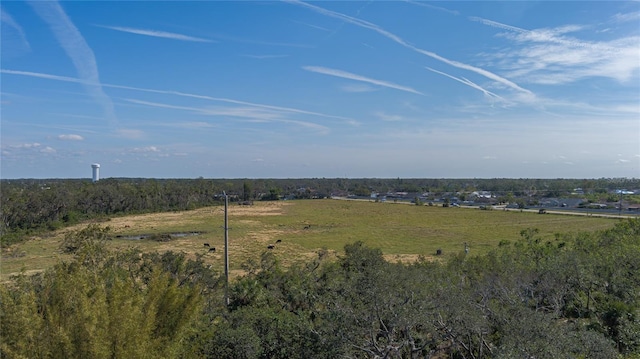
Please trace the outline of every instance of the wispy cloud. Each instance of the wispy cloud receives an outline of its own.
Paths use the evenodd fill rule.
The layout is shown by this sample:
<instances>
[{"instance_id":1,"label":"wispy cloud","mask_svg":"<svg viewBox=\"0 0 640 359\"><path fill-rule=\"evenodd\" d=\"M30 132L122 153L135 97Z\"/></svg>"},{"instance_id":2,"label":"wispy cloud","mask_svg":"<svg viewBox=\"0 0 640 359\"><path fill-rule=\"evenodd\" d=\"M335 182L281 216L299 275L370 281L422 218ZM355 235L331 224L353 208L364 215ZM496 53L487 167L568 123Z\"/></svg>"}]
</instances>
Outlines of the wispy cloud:
<instances>
[{"instance_id":1,"label":"wispy cloud","mask_svg":"<svg viewBox=\"0 0 640 359\"><path fill-rule=\"evenodd\" d=\"M332 30L316 25L315 25L300 21L292 20L292 22L309 27L319 30L327 32L331 32Z\"/></svg>"},{"instance_id":2,"label":"wispy cloud","mask_svg":"<svg viewBox=\"0 0 640 359\"><path fill-rule=\"evenodd\" d=\"M266 41L254 39L248 39L237 37L220 34L217 34L213 36L221 40L244 43L254 44L268 46L284 47L303 48L313 48L313 45L294 43L290 43L276 42Z\"/></svg>"},{"instance_id":3,"label":"wispy cloud","mask_svg":"<svg viewBox=\"0 0 640 359\"><path fill-rule=\"evenodd\" d=\"M213 40L195 37L176 33L154 30L133 28L127 27L114 26L100 25L94 25L96 26L117 31L134 34L147 36L154 37L170 39L183 41L196 42L218 42Z\"/></svg>"},{"instance_id":4,"label":"wispy cloud","mask_svg":"<svg viewBox=\"0 0 640 359\"><path fill-rule=\"evenodd\" d=\"M28 149L37 148L41 146L41 144L36 142L32 143L26 143L15 145L11 145L7 146L8 148L15 149Z\"/></svg>"},{"instance_id":5,"label":"wispy cloud","mask_svg":"<svg viewBox=\"0 0 640 359\"><path fill-rule=\"evenodd\" d=\"M24 71L20 71L4 69L0 69L0 73L4 73L9 74L26 76L46 79L60 81L77 83L91 85L89 84L93 84L89 81L81 80L83 79L55 75L40 73Z\"/></svg>"},{"instance_id":6,"label":"wispy cloud","mask_svg":"<svg viewBox=\"0 0 640 359\"><path fill-rule=\"evenodd\" d=\"M85 139L81 136L76 134L61 134L63 135L59 135L58 138L59 140L70 141L81 141Z\"/></svg>"},{"instance_id":7,"label":"wispy cloud","mask_svg":"<svg viewBox=\"0 0 640 359\"><path fill-rule=\"evenodd\" d=\"M400 37L392 33L373 23L355 18L347 15L329 10L297 0L283 0L286 2L305 7L323 15L333 17L354 25L372 30L389 39L409 49L434 59L455 67L474 72L513 89L527 94L532 95L532 92L519 86L515 83L498 75L484 69L456 61L445 58L433 52L421 49L409 43Z\"/></svg>"},{"instance_id":8,"label":"wispy cloud","mask_svg":"<svg viewBox=\"0 0 640 359\"><path fill-rule=\"evenodd\" d=\"M128 102L147 106L162 108L188 111L209 116L232 117L255 123L261 123L274 122L294 125L315 130L322 134L329 134L329 128L309 121L303 121L286 118L286 112L256 107L204 107L200 108L196 107L179 106L133 99L124 99Z\"/></svg>"},{"instance_id":9,"label":"wispy cloud","mask_svg":"<svg viewBox=\"0 0 640 359\"><path fill-rule=\"evenodd\" d=\"M121 128L117 130L116 131L117 138L118 137L132 140L144 138L145 137L145 133L143 131L135 129L125 129Z\"/></svg>"},{"instance_id":10,"label":"wispy cloud","mask_svg":"<svg viewBox=\"0 0 640 359\"><path fill-rule=\"evenodd\" d=\"M52 1L30 1L29 3L34 10L50 27L56 38L69 57L72 61L78 73L79 77L90 95L101 105L105 117L110 125L115 125L117 121L112 101L103 91L100 81L96 60L93 52L79 31L68 17L59 3Z\"/></svg>"},{"instance_id":11,"label":"wispy cloud","mask_svg":"<svg viewBox=\"0 0 640 359\"><path fill-rule=\"evenodd\" d=\"M220 102L252 106L256 107L276 110L333 119L343 120L350 124L357 123L357 121L351 118L298 109L287 107L271 105L254 103L246 101L224 98L215 97L204 95L187 93L176 91L150 89L111 84L101 84L102 87L115 88L136 91L151 93L162 94ZM0 69L0 73L13 74L13 75L26 76L66 82L71 82L85 84L92 84L91 82L81 79L55 75L23 71L18 71L6 69Z\"/></svg>"},{"instance_id":12,"label":"wispy cloud","mask_svg":"<svg viewBox=\"0 0 640 359\"><path fill-rule=\"evenodd\" d=\"M446 8L432 5L428 3L416 1L406 0L404 0L405 2L424 7L440 11L446 12L453 15L457 15L461 14L459 12L454 10L450 10Z\"/></svg>"},{"instance_id":13,"label":"wispy cloud","mask_svg":"<svg viewBox=\"0 0 640 359\"><path fill-rule=\"evenodd\" d=\"M364 84L346 84L348 85L341 86L341 89L346 92L358 93L371 92L375 91L379 88Z\"/></svg>"},{"instance_id":14,"label":"wispy cloud","mask_svg":"<svg viewBox=\"0 0 640 359\"><path fill-rule=\"evenodd\" d=\"M115 85L107 85L110 87L144 92L164 94L174 95L184 97L220 102L236 104L281 111L315 116L334 119L344 120L349 123L355 120L345 117L326 114L310 111L287 107L254 103L246 101L224 98L214 97L203 95L186 93L177 91L163 90L147 89L134 87Z\"/></svg>"},{"instance_id":15,"label":"wispy cloud","mask_svg":"<svg viewBox=\"0 0 640 359\"><path fill-rule=\"evenodd\" d=\"M508 71L509 76L533 83L550 85L574 82L583 78L592 77L607 77L623 82L630 80L640 68L640 49L639 45L640 37L634 36L601 42L585 41L567 36L567 34L582 30L583 26L573 24L552 28L528 30L477 17L472 17L468 19L496 28L507 31L497 35L513 42L518 48L508 48L485 55L494 61L496 65Z\"/></svg>"},{"instance_id":16,"label":"wispy cloud","mask_svg":"<svg viewBox=\"0 0 640 359\"><path fill-rule=\"evenodd\" d=\"M302 68L308 71L332 76L373 84L379 86L385 87L416 94L423 95L422 93L410 87L404 86L389 82L370 78L355 74L340 70L322 67L314 66L303 66Z\"/></svg>"},{"instance_id":17,"label":"wispy cloud","mask_svg":"<svg viewBox=\"0 0 640 359\"><path fill-rule=\"evenodd\" d=\"M198 129L211 128L215 127L214 125L207 122L197 121L191 121L193 122L178 123L170 124L169 126L184 128L191 129Z\"/></svg>"},{"instance_id":18,"label":"wispy cloud","mask_svg":"<svg viewBox=\"0 0 640 359\"><path fill-rule=\"evenodd\" d=\"M403 117L399 115L393 115L385 113L386 112L375 112L374 115L378 118L383 121L395 122L402 121Z\"/></svg>"},{"instance_id":19,"label":"wispy cloud","mask_svg":"<svg viewBox=\"0 0 640 359\"><path fill-rule=\"evenodd\" d=\"M131 151L134 152L142 153L155 152L161 152L161 151L158 147L154 146L146 146L148 147L137 148L137 147L132 149Z\"/></svg>"},{"instance_id":20,"label":"wispy cloud","mask_svg":"<svg viewBox=\"0 0 640 359\"><path fill-rule=\"evenodd\" d=\"M499 99L506 102L506 100L502 97L492 92L485 89L469 80L465 78L458 78L449 74L433 69L429 67L425 67L429 70L433 72L447 77L464 84L478 90L482 92L486 95L493 98Z\"/></svg>"},{"instance_id":21,"label":"wispy cloud","mask_svg":"<svg viewBox=\"0 0 640 359\"><path fill-rule=\"evenodd\" d=\"M640 11L635 11L637 12L625 13L621 13L615 14L612 18L613 21L619 23L632 21L636 21L640 20Z\"/></svg>"},{"instance_id":22,"label":"wispy cloud","mask_svg":"<svg viewBox=\"0 0 640 359\"><path fill-rule=\"evenodd\" d=\"M19 45L29 52L30 46L26 38L26 36L21 26L2 8L0 8L0 20L2 24L6 24L15 31L19 40ZM5 33L6 35L6 30Z\"/></svg>"},{"instance_id":23,"label":"wispy cloud","mask_svg":"<svg viewBox=\"0 0 640 359\"><path fill-rule=\"evenodd\" d=\"M256 59L267 59L282 58L290 56L285 54L279 55L252 55L246 54L248 55L242 55L240 56Z\"/></svg>"}]
</instances>

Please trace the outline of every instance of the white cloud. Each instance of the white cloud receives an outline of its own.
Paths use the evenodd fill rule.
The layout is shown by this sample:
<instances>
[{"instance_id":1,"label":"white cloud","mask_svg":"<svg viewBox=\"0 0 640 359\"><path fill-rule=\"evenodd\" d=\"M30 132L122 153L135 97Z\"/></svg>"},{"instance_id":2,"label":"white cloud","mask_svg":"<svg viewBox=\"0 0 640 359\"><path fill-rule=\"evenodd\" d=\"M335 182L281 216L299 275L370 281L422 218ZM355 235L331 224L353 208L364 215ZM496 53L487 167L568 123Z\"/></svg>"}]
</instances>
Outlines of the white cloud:
<instances>
[{"instance_id":1,"label":"white cloud","mask_svg":"<svg viewBox=\"0 0 640 359\"><path fill-rule=\"evenodd\" d=\"M207 39L195 37L174 33L162 31L143 29L132 28L128 27L110 26L96 25L96 26L113 30L123 32L153 37L164 38L183 41L198 42L215 42L215 41Z\"/></svg>"},{"instance_id":2,"label":"white cloud","mask_svg":"<svg viewBox=\"0 0 640 359\"><path fill-rule=\"evenodd\" d=\"M68 141L81 141L85 139L82 136L74 134L63 134L58 136L58 139Z\"/></svg>"},{"instance_id":3,"label":"white cloud","mask_svg":"<svg viewBox=\"0 0 640 359\"><path fill-rule=\"evenodd\" d=\"M385 87L416 94L423 95L422 93L410 87L404 86L389 82L370 78L355 74L340 70L322 67L314 66L303 66L302 68L307 71L333 76L348 79L356 81L360 81L380 86Z\"/></svg>"},{"instance_id":4,"label":"white cloud","mask_svg":"<svg viewBox=\"0 0 640 359\"><path fill-rule=\"evenodd\" d=\"M471 17L471 21L477 21L485 25L508 31L497 35L513 42L517 48L507 48L487 55L489 59L494 59L497 65L507 71L509 77L516 78L532 83L551 85L574 82L584 78L593 77L607 77L622 82L630 80L640 69L640 46L640 37L635 36L625 37L608 41L585 41L565 35L582 30L584 26L572 24L551 28L528 30L476 17Z\"/></svg>"},{"instance_id":5,"label":"white cloud","mask_svg":"<svg viewBox=\"0 0 640 359\"><path fill-rule=\"evenodd\" d=\"M40 150L41 153L49 154L56 153L56 150L51 147L48 146Z\"/></svg>"},{"instance_id":6,"label":"white cloud","mask_svg":"<svg viewBox=\"0 0 640 359\"><path fill-rule=\"evenodd\" d=\"M36 142L34 143L28 143L10 146L9 146L10 148L21 149L29 149L39 147L41 146L41 144Z\"/></svg>"}]
</instances>

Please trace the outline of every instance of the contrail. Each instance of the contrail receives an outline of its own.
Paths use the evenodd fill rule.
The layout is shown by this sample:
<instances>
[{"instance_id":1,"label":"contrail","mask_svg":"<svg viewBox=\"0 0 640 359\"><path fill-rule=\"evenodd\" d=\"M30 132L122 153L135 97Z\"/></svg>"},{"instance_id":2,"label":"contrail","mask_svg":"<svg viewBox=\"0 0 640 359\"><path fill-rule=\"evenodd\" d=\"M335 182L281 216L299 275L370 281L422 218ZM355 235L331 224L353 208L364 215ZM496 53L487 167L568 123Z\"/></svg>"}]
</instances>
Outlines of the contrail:
<instances>
[{"instance_id":1,"label":"contrail","mask_svg":"<svg viewBox=\"0 0 640 359\"><path fill-rule=\"evenodd\" d=\"M58 2L52 1L30 1L29 3L34 10L50 27L56 38L74 64L81 82L89 93L101 106L108 122L112 127L117 124L113 103L109 97L105 94L100 83L98 71L95 56L93 52L79 31L66 14Z\"/></svg>"},{"instance_id":2,"label":"contrail","mask_svg":"<svg viewBox=\"0 0 640 359\"><path fill-rule=\"evenodd\" d=\"M404 86L381 80L377 80L340 70L333 69L315 66L303 66L303 69L309 71L323 74L358 81L360 81L377 85L398 90L409 92L416 94L423 95L422 93L412 88Z\"/></svg>"},{"instance_id":3,"label":"contrail","mask_svg":"<svg viewBox=\"0 0 640 359\"><path fill-rule=\"evenodd\" d=\"M133 28L125 27L112 26L100 25L96 25L96 26L117 31L147 36L163 38L178 40L182 41L201 42L215 42L215 41L207 39L195 37L174 33L162 31L142 29Z\"/></svg>"},{"instance_id":4,"label":"contrail","mask_svg":"<svg viewBox=\"0 0 640 359\"><path fill-rule=\"evenodd\" d=\"M101 84L102 87L122 89L144 92L162 94L172 95L190 98L194 98L212 101L245 105L255 107L308 115L343 120L353 123L355 120L351 118L309 111L288 107L254 103L246 101L225 98L213 97L205 95L193 94L169 90L164 90L148 89L129 86L110 84ZM5 69L0 69L0 73L4 73L23 76L27 76L52 80L77 83L85 85L96 85L87 80L63 76L32 72L11 70Z\"/></svg>"},{"instance_id":5,"label":"contrail","mask_svg":"<svg viewBox=\"0 0 640 359\"><path fill-rule=\"evenodd\" d=\"M503 101L507 102L505 99L498 95L492 92L487 90L471 81L465 78L458 78L449 74L439 71L429 67L425 67L431 71L442 75L450 78L454 80L462 83L478 90L484 93L485 95L499 99Z\"/></svg>"},{"instance_id":6,"label":"contrail","mask_svg":"<svg viewBox=\"0 0 640 359\"><path fill-rule=\"evenodd\" d=\"M27 40L24 32L22 28L8 13L3 10L5 9L0 8L0 20L13 28L17 31L21 41L22 45L25 46L26 50L31 50L30 46Z\"/></svg>"},{"instance_id":7,"label":"contrail","mask_svg":"<svg viewBox=\"0 0 640 359\"><path fill-rule=\"evenodd\" d=\"M511 81L489 71L456 61L445 58L435 53L421 49L409 43L400 37L388 31L373 23L355 18L297 0L284 0L282 1L306 7L314 11L324 15L340 19L351 24L372 30L407 48L452 66L471 71L503 84L511 88L529 94L533 92L523 88Z\"/></svg>"}]
</instances>

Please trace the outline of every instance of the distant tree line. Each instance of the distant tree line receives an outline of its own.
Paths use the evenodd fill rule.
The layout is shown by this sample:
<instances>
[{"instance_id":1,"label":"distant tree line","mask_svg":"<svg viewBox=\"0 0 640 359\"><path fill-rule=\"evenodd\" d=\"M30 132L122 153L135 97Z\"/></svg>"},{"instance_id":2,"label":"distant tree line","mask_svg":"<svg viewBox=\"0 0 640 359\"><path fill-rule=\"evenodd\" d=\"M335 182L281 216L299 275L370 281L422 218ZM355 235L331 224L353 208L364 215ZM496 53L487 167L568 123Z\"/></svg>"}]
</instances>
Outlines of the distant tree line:
<instances>
[{"instance_id":1,"label":"distant tree line","mask_svg":"<svg viewBox=\"0 0 640 359\"><path fill-rule=\"evenodd\" d=\"M118 179L107 179L94 183L84 180L2 180L2 201L0 230L3 245L19 240L26 234L39 230L50 230L91 218L136 213L186 210L220 203L218 196L222 193L209 181L201 179L192 180Z\"/></svg>"},{"instance_id":2,"label":"distant tree line","mask_svg":"<svg viewBox=\"0 0 640 359\"><path fill-rule=\"evenodd\" d=\"M206 266L200 258L188 259L181 253L141 253L134 249L122 252L109 252L104 245L110 231L94 225L66 237L61 248L76 257L35 276L22 275L0 287L0 356L8 358L330 358L619 358L639 358L640 352L640 220L621 221L615 228L601 232L558 235L555 240L541 241L535 229L524 230L512 243L504 242L487 255L468 257L464 253L445 255L438 261L419 260L411 265L384 261L381 251L358 242L347 245L338 260L329 260L321 249L316 258L284 269L271 251L263 254L259 262L245 264L246 274L230 284L230 306L223 304L224 288L220 273Z\"/></svg>"},{"instance_id":3,"label":"distant tree line","mask_svg":"<svg viewBox=\"0 0 640 359\"><path fill-rule=\"evenodd\" d=\"M336 178L282 179L157 179L131 178L109 178L93 183L89 180L59 179L37 180L33 179L7 180L0 181L1 198L0 217L0 242L6 245L23 239L26 235L39 230L49 230L97 217L137 213L187 210L221 203L221 195L224 190L235 201L323 198L336 194L351 194L367 196L374 192L395 192L430 193L433 198L446 193L469 192L477 190L491 191L503 201L526 195L530 199L542 196L556 197L569 194L576 188L580 188L594 200L597 192L610 197L613 190L640 188L640 179L431 179L377 179L373 178L351 179Z\"/></svg>"}]
</instances>

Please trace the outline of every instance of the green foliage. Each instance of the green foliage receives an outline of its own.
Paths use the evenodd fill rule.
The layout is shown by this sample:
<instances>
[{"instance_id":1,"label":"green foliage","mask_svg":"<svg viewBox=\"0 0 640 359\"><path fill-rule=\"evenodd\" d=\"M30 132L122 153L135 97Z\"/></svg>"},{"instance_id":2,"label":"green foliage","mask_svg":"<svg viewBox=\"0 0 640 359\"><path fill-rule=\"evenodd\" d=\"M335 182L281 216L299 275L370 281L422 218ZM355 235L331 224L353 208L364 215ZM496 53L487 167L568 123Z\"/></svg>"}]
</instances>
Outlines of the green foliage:
<instances>
[{"instance_id":1,"label":"green foliage","mask_svg":"<svg viewBox=\"0 0 640 359\"><path fill-rule=\"evenodd\" d=\"M334 261L326 261L326 251L319 251L316 258L284 268L272 252L266 251L256 263L247 265L247 274L231 283L231 306L224 306L219 276L203 264L201 258L189 259L183 254L171 252L144 254L138 251L109 252L96 245L108 237L108 230L94 226L69 235L74 260L60 263L40 275L19 277L0 287L0 322L2 333L0 356L12 358L141 358L334 358L338 357L443 358L636 358L640 353L640 220L621 221L613 228L602 232L565 234L548 240L535 228L524 229L511 245L497 246L485 255L469 256L462 253L433 262L423 260L410 264L385 261L382 251L357 241L344 247L344 254Z\"/></svg>"},{"instance_id":2,"label":"green foliage","mask_svg":"<svg viewBox=\"0 0 640 359\"><path fill-rule=\"evenodd\" d=\"M282 192L280 188L270 188L268 194L262 197L263 200L273 201L274 200L279 200L280 198L281 192Z\"/></svg>"},{"instance_id":3,"label":"green foliage","mask_svg":"<svg viewBox=\"0 0 640 359\"><path fill-rule=\"evenodd\" d=\"M74 254L81 250L90 250L90 247L103 245L105 241L110 239L109 233L110 231L110 227L102 227L96 224L90 224L89 226L79 231L67 233L60 246L60 250L64 253L70 254Z\"/></svg>"},{"instance_id":4,"label":"green foliage","mask_svg":"<svg viewBox=\"0 0 640 359\"><path fill-rule=\"evenodd\" d=\"M74 261L62 262L42 274L31 277L20 276L13 283L0 287L0 322L2 326L2 341L0 355L4 357L54 358L172 358L189 352L188 341L203 307L205 289L208 283L203 277L215 277L214 273L202 266L202 262L185 260L183 255L163 254L161 262L153 255L143 255L135 250L112 254L102 248L98 251L96 243L105 238L109 230L91 226L67 237L69 242L81 244L75 249ZM177 266L166 267L166 263L181 263Z\"/></svg>"},{"instance_id":5,"label":"green foliage","mask_svg":"<svg viewBox=\"0 0 640 359\"><path fill-rule=\"evenodd\" d=\"M87 219L97 218L107 215L111 215L191 209L220 203L217 197L218 191L210 180L198 179L192 180L106 179L95 183L83 180L3 180L1 185L2 205L0 209L0 242L5 245L21 241L23 237L34 231L53 230Z\"/></svg>"}]
</instances>

